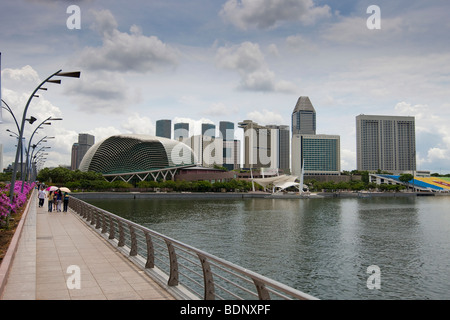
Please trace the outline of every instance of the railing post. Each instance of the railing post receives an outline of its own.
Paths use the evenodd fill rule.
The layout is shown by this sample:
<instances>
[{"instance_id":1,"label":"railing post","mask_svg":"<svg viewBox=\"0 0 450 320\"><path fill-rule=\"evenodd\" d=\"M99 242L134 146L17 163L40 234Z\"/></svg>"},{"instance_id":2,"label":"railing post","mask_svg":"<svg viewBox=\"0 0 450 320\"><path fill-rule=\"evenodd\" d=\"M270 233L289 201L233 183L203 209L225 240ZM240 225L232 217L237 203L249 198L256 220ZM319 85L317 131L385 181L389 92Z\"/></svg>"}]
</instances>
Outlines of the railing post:
<instances>
[{"instance_id":1,"label":"railing post","mask_svg":"<svg viewBox=\"0 0 450 320\"><path fill-rule=\"evenodd\" d=\"M258 293L259 300L271 300L269 292L266 287L264 283L259 281L255 279L252 279L254 283Z\"/></svg>"},{"instance_id":2,"label":"railing post","mask_svg":"<svg viewBox=\"0 0 450 320\"><path fill-rule=\"evenodd\" d=\"M107 229L106 216L106 214L102 213L102 228L101 233L106 233Z\"/></svg>"},{"instance_id":3,"label":"railing post","mask_svg":"<svg viewBox=\"0 0 450 320\"><path fill-rule=\"evenodd\" d=\"M123 225L121 221L119 219L118 223L119 229L119 239L118 246L120 247L124 246L125 242L125 238Z\"/></svg>"},{"instance_id":4,"label":"railing post","mask_svg":"<svg viewBox=\"0 0 450 320\"><path fill-rule=\"evenodd\" d=\"M149 233L150 232L145 232L146 241L147 247L147 259L146 263L145 268L154 268L154 249L151 237Z\"/></svg>"},{"instance_id":5,"label":"railing post","mask_svg":"<svg viewBox=\"0 0 450 320\"><path fill-rule=\"evenodd\" d=\"M174 246L172 244L169 240L165 239L164 239L167 245L168 249L170 264L170 273L168 283L169 286L177 286L178 284L178 266L177 259Z\"/></svg>"},{"instance_id":6,"label":"railing post","mask_svg":"<svg viewBox=\"0 0 450 320\"><path fill-rule=\"evenodd\" d=\"M91 218L90 219L90 223L91 225L95 225L96 221L96 210L93 208L91 208L90 211Z\"/></svg>"},{"instance_id":7,"label":"railing post","mask_svg":"<svg viewBox=\"0 0 450 320\"><path fill-rule=\"evenodd\" d=\"M111 216L109 216L109 239L114 239L115 237L115 230L113 221L113 217Z\"/></svg>"},{"instance_id":8,"label":"railing post","mask_svg":"<svg viewBox=\"0 0 450 320\"><path fill-rule=\"evenodd\" d=\"M129 226L130 233L131 247L129 255L132 256L136 256L137 254L137 244L136 233L132 225Z\"/></svg>"},{"instance_id":9,"label":"railing post","mask_svg":"<svg viewBox=\"0 0 450 320\"><path fill-rule=\"evenodd\" d=\"M197 254L200 260L202 267L203 272L204 288L204 300L215 300L215 292L213 274L212 274L210 265L207 259L207 258L200 254Z\"/></svg>"},{"instance_id":10,"label":"railing post","mask_svg":"<svg viewBox=\"0 0 450 320\"><path fill-rule=\"evenodd\" d=\"M95 209L96 215L96 227L94 228L99 229L101 226L101 220L102 216L101 212L97 209L96 211Z\"/></svg>"}]
</instances>

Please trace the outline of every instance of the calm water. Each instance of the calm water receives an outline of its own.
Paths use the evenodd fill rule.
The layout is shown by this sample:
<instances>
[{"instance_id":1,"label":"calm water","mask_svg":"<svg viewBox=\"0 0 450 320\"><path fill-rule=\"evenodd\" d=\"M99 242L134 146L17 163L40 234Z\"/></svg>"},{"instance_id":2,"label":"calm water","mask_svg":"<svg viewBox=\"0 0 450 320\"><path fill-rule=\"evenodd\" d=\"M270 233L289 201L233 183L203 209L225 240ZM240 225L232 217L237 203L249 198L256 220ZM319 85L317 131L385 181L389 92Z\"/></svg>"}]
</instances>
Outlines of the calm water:
<instances>
[{"instance_id":1,"label":"calm water","mask_svg":"<svg viewBox=\"0 0 450 320\"><path fill-rule=\"evenodd\" d=\"M450 197L418 197L413 198L305 199L250 199L228 200L88 200L93 204L159 232L276 280L321 299L450 299ZM372 265L379 266L381 273L381 288L369 290L367 286L367 268Z\"/></svg>"}]
</instances>

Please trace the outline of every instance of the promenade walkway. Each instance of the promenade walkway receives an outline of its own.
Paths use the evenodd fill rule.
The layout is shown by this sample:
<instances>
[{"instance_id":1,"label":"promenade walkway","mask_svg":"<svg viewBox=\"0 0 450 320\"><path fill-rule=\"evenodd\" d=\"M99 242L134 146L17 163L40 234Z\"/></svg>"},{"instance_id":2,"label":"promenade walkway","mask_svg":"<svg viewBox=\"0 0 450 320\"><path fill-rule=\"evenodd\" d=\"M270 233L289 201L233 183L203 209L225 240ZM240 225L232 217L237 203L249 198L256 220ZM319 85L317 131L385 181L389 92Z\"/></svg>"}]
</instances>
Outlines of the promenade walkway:
<instances>
[{"instance_id":1,"label":"promenade walkway","mask_svg":"<svg viewBox=\"0 0 450 320\"><path fill-rule=\"evenodd\" d=\"M156 300L175 300L172 296L123 255L102 238L69 208L69 212L47 212L47 200L42 208L38 208L37 199L33 195L18 245L1 299L6 300L139 300L147 299ZM77 283L74 271L77 267L80 272L80 288L71 288Z\"/></svg>"}]
</instances>

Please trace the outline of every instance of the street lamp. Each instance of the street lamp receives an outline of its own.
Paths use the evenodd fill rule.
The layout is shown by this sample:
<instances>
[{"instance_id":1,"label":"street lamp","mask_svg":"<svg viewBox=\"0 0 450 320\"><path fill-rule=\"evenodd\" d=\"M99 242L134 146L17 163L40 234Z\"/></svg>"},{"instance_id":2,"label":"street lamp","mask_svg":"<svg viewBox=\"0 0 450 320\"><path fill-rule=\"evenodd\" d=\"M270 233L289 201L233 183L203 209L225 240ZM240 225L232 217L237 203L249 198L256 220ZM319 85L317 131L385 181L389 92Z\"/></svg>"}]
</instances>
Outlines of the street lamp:
<instances>
[{"instance_id":1,"label":"street lamp","mask_svg":"<svg viewBox=\"0 0 450 320\"><path fill-rule=\"evenodd\" d=\"M38 129L42 128L43 125L51 125L51 122L47 122L50 121L63 120L62 118L58 118L48 117L48 118L41 122L36 128L33 132L29 140L28 147L26 150L26 164L25 171L28 179L29 163L29 151L31 146L31 142L34 136ZM22 181L21 192L23 192L23 187L25 179L25 175L22 175ZM34 118L34 121L38 119L31 117Z\"/></svg>"},{"instance_id":2,"label":"street lamp","mask_svg":"<svg viewBox=\"0 0 450 320\"><path fill-rule=\"evenodd\" d=\"M58 79L51 79L56 76L80 78L80 72L62 72L62 70L58 70L58 71L54 73L48 77L37 86L30 96L25 106L22 117L22 120L19 132L19 143L20 145L23 135L24 127L26 118L26 114L32 99L36 96L36 92L39 90L46 90L46 88L41 87L46 83L53 83L60 84L62 80ZM16 150L15 160L14 165L13 174L11 178L10 191L10 201L11 205L13 204L14 194L14 188L16 179L17 169L17 164L19 156L19 150L20 150L19 146ZM11 209L10 207L6 219L6 223L9 227L9 220L11 213Z\"/></svg>"}]
</instances>

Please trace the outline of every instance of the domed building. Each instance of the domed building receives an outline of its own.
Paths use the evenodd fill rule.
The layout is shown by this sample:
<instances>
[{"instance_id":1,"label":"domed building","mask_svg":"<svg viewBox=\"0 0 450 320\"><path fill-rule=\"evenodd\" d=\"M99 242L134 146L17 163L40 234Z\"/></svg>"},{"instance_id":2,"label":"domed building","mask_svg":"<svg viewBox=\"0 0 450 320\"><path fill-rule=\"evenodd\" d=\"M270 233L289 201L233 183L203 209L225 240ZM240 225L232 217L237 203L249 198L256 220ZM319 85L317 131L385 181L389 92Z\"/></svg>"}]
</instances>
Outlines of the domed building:
<instances>
[{"instance_id":1,"label":"domed building","mask_svg":"<svg viewBox=\"0 0 450 320\"><path fill-rule=\"evenodd\" d=\"M134 135L123 134L121 135L115 135L95 144L88 150L80 164L79 170L86 172L89 171L99 172L110 181L120 177L127 182L136 177L143 181L151 177L156 181L159 177L166 181L166 178L173 178L178 168L194 167L197 161L193 151L190 147L181 142L161 137L132 134ZM171 176L167 176L170 172Z\"/></svg>"}]
</instances>

